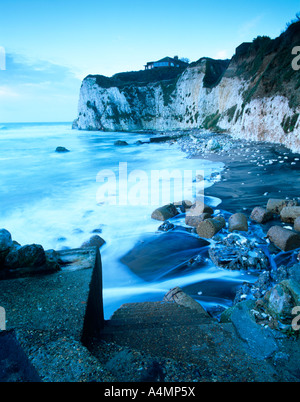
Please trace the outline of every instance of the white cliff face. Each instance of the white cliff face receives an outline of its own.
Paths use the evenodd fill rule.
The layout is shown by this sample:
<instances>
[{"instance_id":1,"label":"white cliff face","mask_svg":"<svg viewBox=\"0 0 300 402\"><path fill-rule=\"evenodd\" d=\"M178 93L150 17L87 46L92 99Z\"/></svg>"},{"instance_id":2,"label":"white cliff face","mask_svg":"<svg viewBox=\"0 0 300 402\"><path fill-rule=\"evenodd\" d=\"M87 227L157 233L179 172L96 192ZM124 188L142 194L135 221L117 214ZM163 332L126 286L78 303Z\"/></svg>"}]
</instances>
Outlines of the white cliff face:
<instances>
[{"instance_id":1,"label":"white cliff face","mask_svg":"<svg viewBox=\"0 0 300 402\"><path fill-rule=\"evenodd\" d=\"M300 151L300 109L298 105L296 109L290 109L288 99L282 96L255 98L246 103L243 95L249 86L248 82L237 77L223 77L218 85L210 89L203 86L203 79L205 75L205 61L195 66L188 67L173 85L162 82L152 83L142 86L133 85L121 87L102 88L96 82L96 78L89 77L84 80L80 91L79 114L77 121L77 128L84 130L93 130L130 131L150 129L160 131L199 128L214 130L226 130L235 137L247 139L280 143L295 151Z\"/></svg>"}]
</instances>

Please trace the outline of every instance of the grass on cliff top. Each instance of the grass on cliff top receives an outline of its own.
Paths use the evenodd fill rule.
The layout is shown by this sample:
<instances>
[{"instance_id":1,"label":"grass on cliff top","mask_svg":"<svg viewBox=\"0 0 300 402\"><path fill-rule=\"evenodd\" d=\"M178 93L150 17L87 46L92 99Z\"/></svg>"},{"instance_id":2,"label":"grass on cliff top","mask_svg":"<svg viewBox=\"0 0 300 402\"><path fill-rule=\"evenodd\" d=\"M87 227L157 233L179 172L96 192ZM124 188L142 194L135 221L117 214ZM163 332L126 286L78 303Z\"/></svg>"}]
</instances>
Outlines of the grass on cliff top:
<instances>
[{"instance_id":1,"label":"grass on cliff top","mask_svg":"<svg viewBox=\"0 0 300 402\"><path fill-rule=\"evenodd\" d=\"M254 39L243 54L239 55L235 55L233 59L236 64L236 75L241 76L250 82L250 87L243 93L244 103L244 107L252 98L259 97L281 95L286 96L289 101L289 106L293 109L297 108L300 103L300 93L299 89L300 83L300 73L292 68L292 61L295 56L292 52L293 47L300 44L300 20L292 24L277 38L273 39L264 36L260 36Z\"/></svg>"},{"instance_id":2,"label":"grass on cliff top","mask_svg":"<svg viewBox=\"0 0 300 402\"><path fill-rule=\"evenodd\" d=\"M140 86L145 85L152 83L176 79L180 75L181 75L185 68L164 67L162 68L157 68L148 70L144 70L118 73L111 77L107 77L102 75L88 75L85 79L92 78L96 78L96 83L101 87L105 88L116 87L120 88L121 87L132 85L136 85Z\"/></svg>"}]
</instances>

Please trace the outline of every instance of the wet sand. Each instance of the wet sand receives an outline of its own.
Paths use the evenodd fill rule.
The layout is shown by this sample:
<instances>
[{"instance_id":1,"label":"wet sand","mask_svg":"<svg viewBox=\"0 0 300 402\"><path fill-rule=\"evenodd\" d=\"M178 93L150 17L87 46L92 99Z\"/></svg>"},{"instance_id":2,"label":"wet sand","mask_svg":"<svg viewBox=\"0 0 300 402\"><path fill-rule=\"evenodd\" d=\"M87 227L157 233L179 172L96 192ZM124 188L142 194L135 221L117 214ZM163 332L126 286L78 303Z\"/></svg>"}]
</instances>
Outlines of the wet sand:
<instances>
[{"instance_id":1,"label":"wet sand","mask_svg":"<svg viewBox=\"0 0 300 402\"><path fill-rule=\"evenodd\" d=\"M205 196L214 196L219 198L223 201L218 207L231 213L240 212L251 213L252 209L257 206L265 206L269 198L296 198L300 197L300 155L292 152L283 146L266 143L251 142L236 140L236 146L225 152L202 154L195 155L193 158L201 158L225 163L225 167L221 174L221 180L205 190Z\"/></svg>"}]
</instances>

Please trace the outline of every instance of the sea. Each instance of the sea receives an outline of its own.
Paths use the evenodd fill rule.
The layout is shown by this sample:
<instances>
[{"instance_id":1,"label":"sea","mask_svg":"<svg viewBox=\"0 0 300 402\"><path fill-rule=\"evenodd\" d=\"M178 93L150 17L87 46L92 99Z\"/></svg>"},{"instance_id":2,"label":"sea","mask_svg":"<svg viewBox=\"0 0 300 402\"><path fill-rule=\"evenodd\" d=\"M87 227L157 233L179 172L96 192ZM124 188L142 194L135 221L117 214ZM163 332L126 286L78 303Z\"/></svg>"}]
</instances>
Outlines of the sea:
<instances>
[{"instance_id":1,"label":"sea","mask_svg":"<svg viewBox=\"0 0 300 402\"><path fill-rule=\"evenodd\" d=\"M214 267L208 260L198 269L186 272L177 271L172 277L144 281L120 261L145 235L157 234L161 222L150 218L154 209L170 202L194 198L219 179L225 164L199 159L191 159L174 143L157 142L149 143L152 134L84 131L73 130L71 122L63 123L14 123L0 124L0 227L9 230L13 239L22 245L29 244L40 244L46 249L62 250L78 247L96 233L106 241L101 248L104 312L107 320L120 305L128 302L161 300L168 290L176 286L183 287L203 282L216 281L219 293L214 289L211 295L201 297L201 291L197 300L204 306L213 305L228 306L232 304L232 285L230 296L224 292L227 283L236 286L245 280L242 274ZM204 201L215 208L220 204L221 198L207 197ZM184 214L176 217L176 223L184 224ZM65 147L69 152L56 152L56 147ZM128 145L116 146L115 141L125 141ZM205 179L199 181L199 174Z\"/></svg>"}]
</instances>

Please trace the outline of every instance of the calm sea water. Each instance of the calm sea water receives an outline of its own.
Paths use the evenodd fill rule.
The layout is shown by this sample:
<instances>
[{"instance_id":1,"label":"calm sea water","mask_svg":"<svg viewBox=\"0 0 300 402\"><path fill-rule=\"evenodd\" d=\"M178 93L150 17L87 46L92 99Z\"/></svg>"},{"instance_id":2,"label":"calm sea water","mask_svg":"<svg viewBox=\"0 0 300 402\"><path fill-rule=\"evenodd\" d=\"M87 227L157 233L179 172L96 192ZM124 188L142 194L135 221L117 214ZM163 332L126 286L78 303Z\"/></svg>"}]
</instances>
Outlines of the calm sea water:
<instances>
[{"instance_id":1,"label":"calm sea water","mask_svg":"<svg viewBox=\"0 0 300 402\"><path fill-rule=\"evenodd\" d=\"M203 168L206 180L205 187L214 184L209 179L212 173L217 173L222 170L223 164L201 160L189 159L176 146L163 143L137 145L136 140L147 141L150 135L131 133L105 133L71 130L71 123L23 123L13 124L0 124L0 222L0 226L10 231L14 240L23 245L33 243L42 244L45 249L76 248L91 237L94 229L102 229L100 235L106 242L101 251L103 271L105 315L107 319L117 307L124 302L161 299L164 293L173 286L181 286L210 278L227 278L237 274L228 274L223 271L211 268L165 281L148 283L137 277L119 261L120 257L130 250L141 236L146 233L155 233L160 223L151 219L151 214L155 207L149 203L144 205L130 205L127 201L121 205L112 205L108 198L101 201L103 183L99 182L99 177L104 169L115 174L118 179L120 163L126 165L128 176L132 171L139 176L138 184L132 184L132 192L140 197L151 192L151 172L166 169L170 172L176 169L182 172L186 169L194 175ZM118 195L118 184L113 188L114 183L107 180L105 185L110 196ZM129 146L117 147L113 144L117 140L126 140ZM56 146L66 147L71 152L65 153L55 153ZM211 198L209 202L216 207L220 200ZM186 190L194 192L194 187Z\"/></svg>"}]
</instances>

